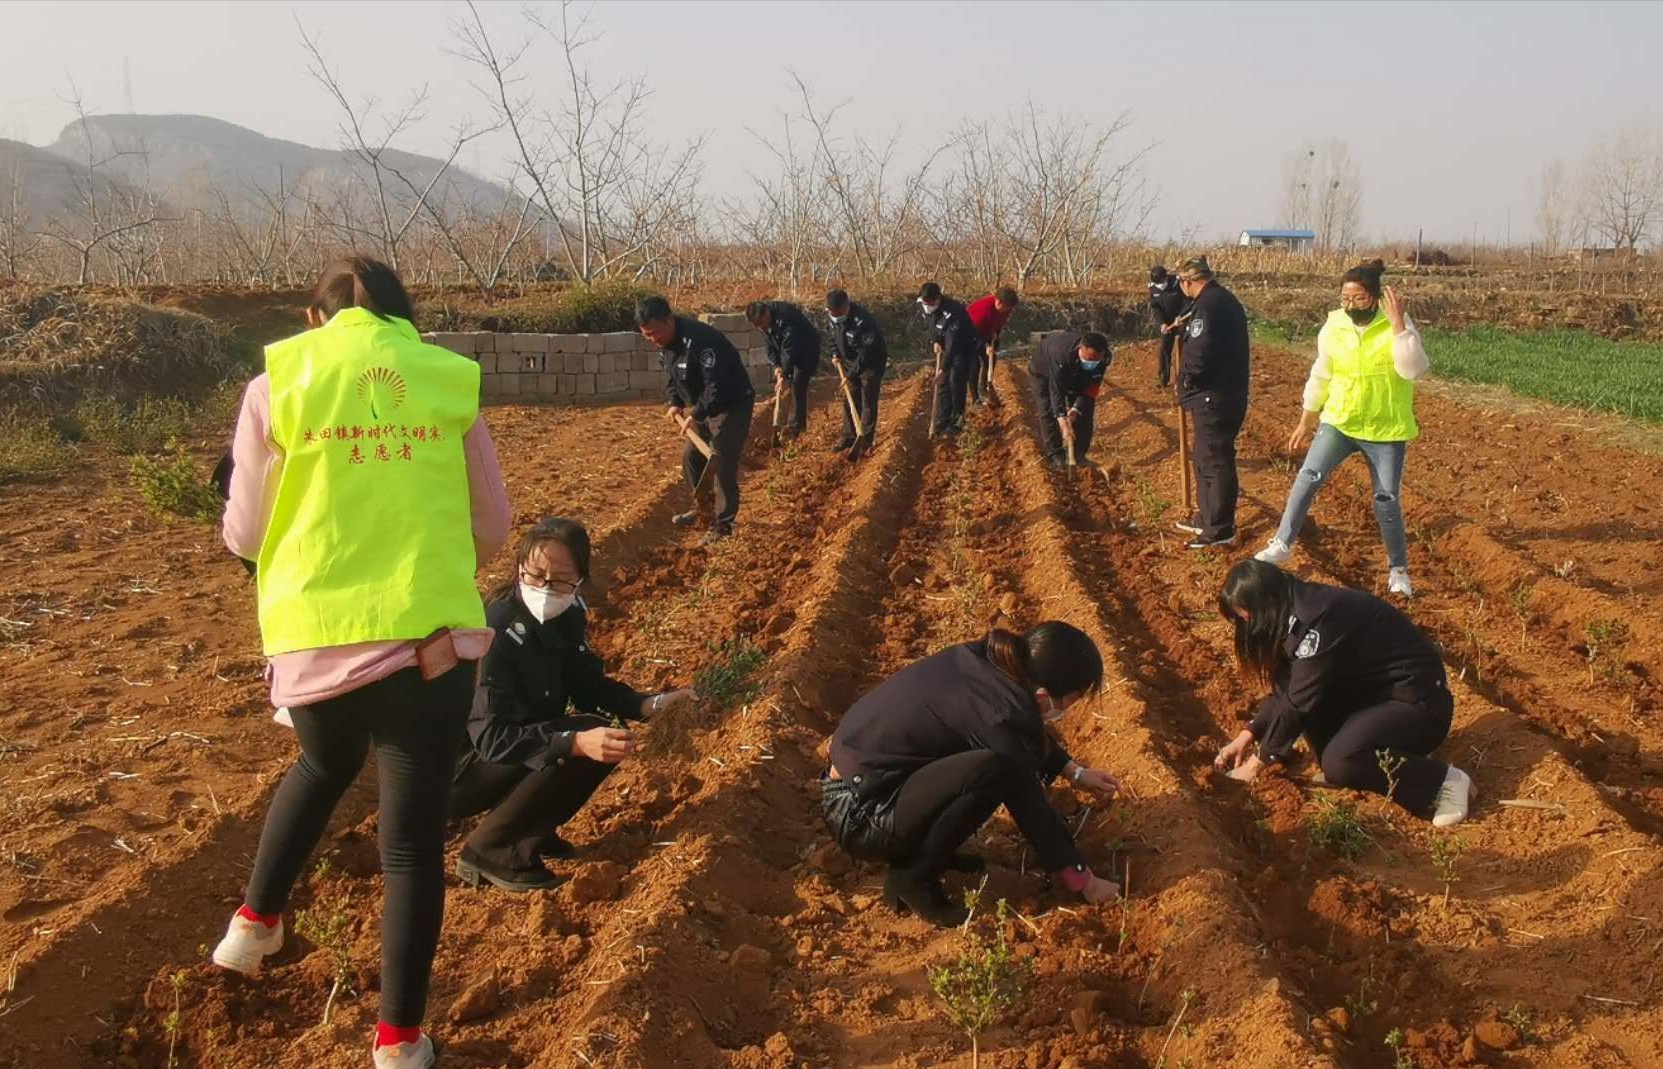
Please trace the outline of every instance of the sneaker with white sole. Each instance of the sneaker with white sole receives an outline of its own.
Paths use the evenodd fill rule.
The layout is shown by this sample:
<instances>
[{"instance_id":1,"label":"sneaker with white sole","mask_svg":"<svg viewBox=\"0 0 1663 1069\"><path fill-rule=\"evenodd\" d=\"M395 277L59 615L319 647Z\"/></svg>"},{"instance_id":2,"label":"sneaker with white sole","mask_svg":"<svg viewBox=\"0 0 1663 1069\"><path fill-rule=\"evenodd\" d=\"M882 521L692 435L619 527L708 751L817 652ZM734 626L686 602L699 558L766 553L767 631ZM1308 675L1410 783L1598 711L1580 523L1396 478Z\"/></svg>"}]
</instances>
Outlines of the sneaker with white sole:
<instances>
[{"instance_id":1,"label":"sneaker with white sole","mask_svg":"<svg viewBox=\"0 0 1663 1069\"><path fill-rule=\"evenodd\" d=\"M1200 535L1205 528L1196 523L1182 522L1175 522L1174 528L1183 533L1193 535Z\"/></svg>"},{"instance_id":2,"label":"sneaker with white sole","mask_svg":"<svg viewBox=\"0 0 1663 1069\"><path fill-rule=\"evenodd\" d=\"M1388 576L1388 593L1395 595L1400 595L1406 598L1413 597L1413 588L1407 568L1390 568Z\"/></svg>"},{"instance_id":3,"label":"sneaker with white sole","mask_svg":"<svg viewBox=\"0 0 1663 1069\"><path fill-rule=\"evenodd\" d=\"M249 976L257 975L263 959L279 951L283 947L284 928L282 920L270 928L260 921L248 919L239 913L233 916L226 934L214 950L211 960L218 966Z\"/></svg>"},{"instance_id":4,"label":"sneaker with white sole","mask_svg":"<svg viewBox=\"0 0 1663 1069\"><path fill-rule=\"evenodd\" d=\"M373 1062L375 1069L432 1069L436 1064L436 1054L430 1038L424 1032L417 1042L385 1045L373 1049Z\"/></svg>"},{"instance_id":5,"label":"sneaker with white sole","mask_svg":"<svg viewBox=\"0 0 1663 1069\"><path fill-rule=\"evenodd\" d=\"M1432 822L1435 827L1450 827L1463 821L1467 816L1471 800L1476 796L1476 789L1467 773L1450 765L1440 789Z\"/></svg>"},{"instance_id":6,"label":"sneaker with white sole","mask_svg":"<svg viewBox=\"0 0 1663 1069\"><path fill-rule=\"evenodd\" d=\"M1186 548L1192 550L1203 550L1213 548L1222 548L1232 546L1237 542L1237 536L1233 533L1228 535L1213 537L1198 535L1186 544Z\"/></svg>"},{"instance_id":7,"label":"sneaker with white sole","mask_svg":"<svg viewBox=\"0 0 1663 1069\"><path fill-rule=\"evenodd\" d=\"M1292 547L1277 538L1273 538L1266 547L1255 555L1255 560L1279 566L1287 562L1291 557Z\"/></svg>"}]
</instances>

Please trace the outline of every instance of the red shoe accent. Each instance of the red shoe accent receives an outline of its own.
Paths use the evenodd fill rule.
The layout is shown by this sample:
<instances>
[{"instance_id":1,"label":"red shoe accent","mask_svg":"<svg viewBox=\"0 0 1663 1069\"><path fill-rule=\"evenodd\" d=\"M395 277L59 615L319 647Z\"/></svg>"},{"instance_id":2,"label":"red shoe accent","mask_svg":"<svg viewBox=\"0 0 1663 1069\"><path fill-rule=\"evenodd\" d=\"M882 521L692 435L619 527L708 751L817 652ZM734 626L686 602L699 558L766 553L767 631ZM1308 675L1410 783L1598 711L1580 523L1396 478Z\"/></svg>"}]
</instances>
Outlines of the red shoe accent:
<instances>
[{"instance_id":1,"label":"red shoe accent","mask_svg":"<svg viewBox=\"0 0 1663 1069\"><path fill-rule=\"evenodd\" d=\"M274 928L281 920L281 914L260 914L252 910L248 905L244 904L239 908L237 915L245 919L258 922L269 928Z\"/></svg>"},{"instance_id":2,"label":"red shoe accent","mask_svg":"<svg viewBox=\"0 0 1663 1069\"><path fill-rule=\"evenodd\" d=\"M376 1037L373 1049L407 1043L418 1043L421 1036L421 1026L400 1027L391 1025L385 1022L378 1022L376 1029Z\"/></svg>"}]
</instances>

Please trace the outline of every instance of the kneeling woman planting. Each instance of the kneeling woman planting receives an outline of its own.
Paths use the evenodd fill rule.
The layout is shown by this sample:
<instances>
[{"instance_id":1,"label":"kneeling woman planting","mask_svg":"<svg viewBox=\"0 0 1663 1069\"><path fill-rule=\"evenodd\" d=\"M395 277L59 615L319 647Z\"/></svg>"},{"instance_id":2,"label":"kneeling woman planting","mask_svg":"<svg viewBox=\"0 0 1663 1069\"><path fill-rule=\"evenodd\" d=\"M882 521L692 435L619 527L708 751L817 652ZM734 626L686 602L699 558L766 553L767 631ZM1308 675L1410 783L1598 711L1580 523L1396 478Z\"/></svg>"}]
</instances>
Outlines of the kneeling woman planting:
<instances>
[{"instance_id":1,"label":"kneeling woman planting","mask_svg":"<svg viewBox=\"0 0 1663 1069\"><path fill-rule=\"evenodd\" d=\"M1060 885L1094 903L1116 898L1119 887L1092 874L1046 794L1046 783L1060 776L1102 798L1114 795L1119 785L1105 773L1076 764L1044 728L1081 699L1101 690L1103 659L1089 637L1069 624L1052 620L1022 635L996 628L982 641L951 647L904 668L859 700L843 717L830 743L830 766L821 781L823 817L834 839L855 858L888 863L883 895L890 906L947 928L964 922L966 912L949 901L939 880L945 870L975 871L982 860L958 850L1002 804L1046 869Z\"/></svg>"}]
</instances>

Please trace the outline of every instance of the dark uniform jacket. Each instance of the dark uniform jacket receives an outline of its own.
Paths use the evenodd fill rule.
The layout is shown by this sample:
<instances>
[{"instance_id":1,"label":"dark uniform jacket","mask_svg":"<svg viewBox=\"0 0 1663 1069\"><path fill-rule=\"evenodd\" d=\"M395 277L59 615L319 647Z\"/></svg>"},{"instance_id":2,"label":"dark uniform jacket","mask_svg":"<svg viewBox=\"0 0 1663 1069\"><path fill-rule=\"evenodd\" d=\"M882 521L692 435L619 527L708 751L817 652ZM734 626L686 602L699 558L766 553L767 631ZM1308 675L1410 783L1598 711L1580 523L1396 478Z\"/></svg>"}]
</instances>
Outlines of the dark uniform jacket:
<instances>
[{"instance_id":1,"label":"dark uniform jacket","mask_svg":"<svg viewBox=\"0 0 1663 1069\"><path fill-rule=\"evenodd\" d=\"M1045 731L1042 715L1035 697L988 660L985 642L954 646L909 665L858 700L841 718L831 743L830 762L863 799L885 799L892 795L909 774L933 761L967 751L985 749L1006 755L1046 782L1059 775L1071 758Z\"/></svg>"},{"instance_id":2,"label":"dark uniform jacket","mask_svg":"<svg viewBox=\"0 0 1663 1069\"><path fill-rule=\"evenodd\" d=\"M1152 282L1148 283L1149 295L1149 305L1156 320L1162 325L1170 324L1179 316L1185 302L1182 292L1179 288L1176 276L1168 275L1165 281L1160 283Z\"/></svg>"},{"instance_id":3,"label":"dark uniform jacket","mask_svg":"<svg viewBox=\"0 0 1663 1069\"><path fill-rule=\"evenodd\" d=\"M574 732L595 727L595 722L577 718L569 711L642 720L644 695L607 676L604 664L586 641L586 608L580 600L561 615L545 623L532 615L516 592L487 606L487 623L497 634L482 663L482 676L468 722L474 760L502 764L519 764L535 770L570 756Z\"/></svg>"},{"instance_id":4,"label":"dark uniform jacket","mask_svg":"<svg viewBox=\"0 0 1663 1069\"><path fill-rule=\"evenodd\" d=\"M1078 357L1078 348L1084 335L1077 331L1064 331L1046 335L1035 348L1029 362L1029 373L1045 381L1053 402L1068 408L1074 408L1083 397L1095 398L1099 395L1104 377L1113 355L1107 352L1097 369L1087 371Z\"/></svg>"},{"instance_id":5,"label":"dark uniform jacket","mask_svg":"<svg viewBox=\"0 0 1663 1069\"><path fill-rule=\"evenodd\" d=\"M979 334L964 305L956 300L943 295L933 315L926 315L931 341L942 345L947 358L966 357L973 359L982 346Z\"/></svg>"},{"instance_id":6,"label":"dark uniform jacket","mask_svg":"<svg viewBox=\"0 0 1663 1069\"><path fill-rule=\"evenodd\" d=\"M660 351L660 362L668 377L666 395L671 405L687 408L694 419L701 422L754 401L755 391L738 351L720 330L686 316L675 315L676 333L670 347Z\"/></svg>"},{"instance_id":7,"label":"dark uniform jacket","mask_svg":"<svg viewBox=\"0 0 1663 1069\"><path fill-rule=\"evenodd\" d=\"M1209 404L1219 411L1245 412L1247 407L1250 360L1247 316L1243 307L1233 294L1215 281L1208 284L1191 304L1189 320L1184 330L1179 398L1181 406L1189 409Z\"/></svg>"},{"instance_id":8,"label":"dark uniform jacket","mask_svg":"<svg viewBox=\"0 0 1663 1069\"><path fill-rule=\"evenodd\" d=\"M788 377L801 370L813 375L818 369L821 336L798 306L786 301L767 301L771 316L770 326L764 334L769 362L772 366L785 372Z\"/></svg>"},{"instance_id":9,"label":"dark uniform jacket","mask_svg":"<svg viewBox=\"0 0 1663 1069\"><path fill-rule=\"evenodd\" d=\"M1447 689L1447 679L1440 652L1408 617L1380 598L1366 592L1294 580L1293 611L1283 645L1284 659L1277 670L1273 692L1262 701L1249 727L1258 743L1262 759L1282 760L1299 736L1312 725L1336 725L1358 710L1390 700L1422 702Z\"/></svg>"},{"instance_id":10,"label":"dark uniform jacket","mask_svg":"<svg viewBox=\"0 0 1663 1069\"><path fill-rule=\"evenodd\" d=\"M888 359L885 338L875 317L861 305L851 302L842 323L830 322L829 327L833 352L848 376L858 376L865 373L882 373L886 368Z\"/></svg>"}]
</instances>

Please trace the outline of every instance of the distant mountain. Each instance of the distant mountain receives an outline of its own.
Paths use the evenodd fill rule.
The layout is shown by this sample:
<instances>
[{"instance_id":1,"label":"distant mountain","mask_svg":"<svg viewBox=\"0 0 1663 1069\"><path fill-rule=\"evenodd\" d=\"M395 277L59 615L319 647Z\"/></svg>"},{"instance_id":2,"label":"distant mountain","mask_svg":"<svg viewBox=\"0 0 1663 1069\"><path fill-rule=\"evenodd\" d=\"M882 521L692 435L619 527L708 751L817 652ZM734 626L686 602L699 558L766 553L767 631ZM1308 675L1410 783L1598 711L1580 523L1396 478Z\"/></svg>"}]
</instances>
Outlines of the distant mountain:
<instances>
[{"instance_id":1,"label":"distant mountain","mask_svg":"<svg viewBox=\"0 0 1663 1069\"><path fill-rule=\"evenodd\" d=\"M276 191L280 177L286 189L304 185L320 192L340 188L355 170L364 168L350 153L337 149L322 149L274 138L222 120L198 115L128 115L95 115L87 121L95 155L102 158L125 152L105 169L109 178L137 185L148 179L150 188L175 208L209 208L217 205L216 186L235 202L256 197L256 188ZM452 196L495 206L505 195L503 188L464 172L452 165L441 184ZM88 143L79 123L71 123L45 150L30 150L72 164L85 162ZM388 151L382 159L423 188L443 162L411 153ZM30 163L42 182L51 182L51 172L37 161ZM32 200L40 195L30 189Z\"/></svg>"},{"instance_id":2,"label":"distant mountain","mask_svg":"<svg viewBox=\"0 0 1663 1069\"><path fill-rule=\"evenodd\" d=\"M0 139L0 197L6 198L9 203L14 181L21 192L20 200L21 214L27 218L39 221L67 210L71 207L73 195L70 164L43 149L16 141Z\"/></svg>"}]
</instances>

